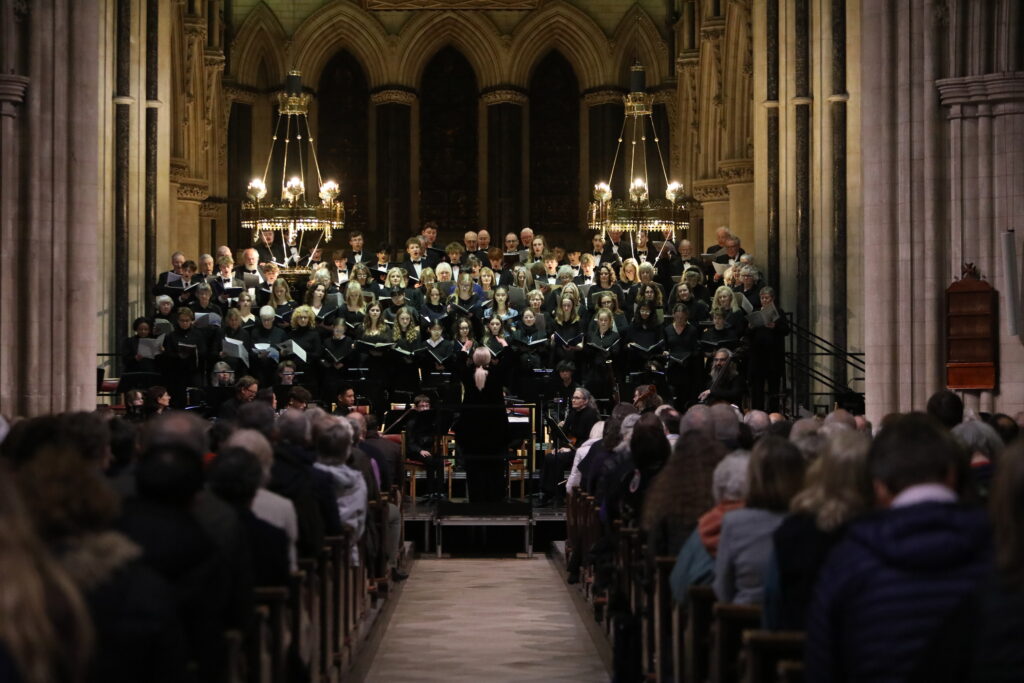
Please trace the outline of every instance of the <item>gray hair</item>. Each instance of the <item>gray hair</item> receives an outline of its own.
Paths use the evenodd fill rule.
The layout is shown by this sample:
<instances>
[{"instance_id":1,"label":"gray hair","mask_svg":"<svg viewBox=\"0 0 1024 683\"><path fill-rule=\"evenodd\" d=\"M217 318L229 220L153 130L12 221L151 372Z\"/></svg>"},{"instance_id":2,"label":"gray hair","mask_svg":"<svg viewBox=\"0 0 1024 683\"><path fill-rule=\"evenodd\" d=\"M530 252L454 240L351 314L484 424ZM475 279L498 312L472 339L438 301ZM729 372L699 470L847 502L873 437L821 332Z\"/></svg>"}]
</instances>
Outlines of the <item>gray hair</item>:
<instances>
[{"instance_id":1,"label":"gray hair","mask_svg":"<svg viewBox=\"0 0 1024 683\"><path fill-rule=\"evenodd\" d=\"M1004 443L996 430L989 424L976 420L970 420L957 425L951 430L954 437L959 441L972 453L979 453L991 459L997 458L1001 453L1004 447Z\"/></svg>"},{"instance_id":2,"label":"gray hair","mask_svg":"<svg viewBox=\"0 0 1024 683\"><path fill-rule=\"evenodd\" d=\"M736 450L724 457L714 469L712 485L712 495L716 503L731 500L742 500L746 498L748 487L748 475L750 452L743 450Z\"/></svg>"},{"instance_id":3,"label":"gray hair","mask_svg":"<svg viewBox=\"0 0 1024 683\"><path fill-rule=\"evenodd\" d=\"M620 429L621 438L621 442L616 446L614 450L619 453L627 453L629 450L629 444L634 426L640 419L640 413L633 413L623 418Z\"/></svg>"},{"instance_id":4,"label":"gray hair","mask_svg":"<svg viewBox=\"0 0 1024 683\"><path fill-rule=\"evenodd\" d=\"M755 438L759 437L768 431L771 423L769 415L765 412L760 410L751 410L744 416L743 421L751 430Z\"/></svg>"},{"instance_id":5,"label":"gray hair","mask_svg":"<svg viewBox=\"0 0 1024 683\"><path fill-rule=\"evenodd\" d=\"M158 306L163 303L172 303L173 305L173 300L170 296L166 295L160 295L155 298L155 305Z\"/></svg>"},{"instance_id":6,"label":"gray hair","mask_svg":"<svg viewBox=\"0 0 1024 683\"><path fill-rule=\"evenodd\" d=\"M347 420L341 420L324 431L317 437L316 448L319 461L329 463L347 463L351 456L351 450L353 439L353 429L351 423Z\"/></svg>"},{"instance_id":7,"label":"gray hair","mask_svg":"<svg viewBox=\"0 0 1024 683\"><path fill-rule=\"evenodd\" d=\"M572 267L567 265L564 265L559 267L556 273L556 279L561 280L566 277L569 282L571 282L575 276L575 272Z\"/></svg>"},{"instance_id":8,"label":"gray hair","mask_svg":"<svg viewBox=\"0 0 1024 683\"><path fill-rule=\"evenodd\" d=\"M683 436L689 432L698 432L713 438L714 432L711 423L710 408L703 404L696 404L688 409L686 413L681 418L679 426L679 435Z\"/></svg>"},{"instance_id":9,"label":"gray hair","mask_svg":"<svg viewBox=\"0 0 1024 683\"><path fill-rule=\"evenodd\" d=\"M710 407L709 412L710 421L714 430L714 438L720 442L725 443L735 443L739 436L739 420L734 410L729 405L720 403Z\"/></svg>"},{"instance_id":10,"label":"gray hair","mask_svg":"<svg viewBox=\"0 0 1024 683\"><path fill-rule=\"evenodd\" d=\"M228 436L222 444L222 449L233 448L241 448L254 455L259 462L263 471L262 485L265 486L270 480L273 461L273 449L270 443L262 433L252 429L238 429Z\"/></svg>"},{"instance_id":11,"label":"gray hair","mask_svg":"<svg viewBox=\"0 0 1024 683\"><path fill-rule=\"evenodd\" d=\"M268 305L265 305L259 309L259 316L261 320L272 319L276 316L276 312L274 308Z\"/></svg>"},{"instance_id":12,"label":"gray hair","mask_svg":"<svg viewBox=\"0 0 1024 683\"><path fill-rule=\"evenodd\" d=\"M289 408L283 411L276 421L280 440L302 445L306 445L310 442L312 433L310 421L303 411Z\"/></svg>"}]
</instances>

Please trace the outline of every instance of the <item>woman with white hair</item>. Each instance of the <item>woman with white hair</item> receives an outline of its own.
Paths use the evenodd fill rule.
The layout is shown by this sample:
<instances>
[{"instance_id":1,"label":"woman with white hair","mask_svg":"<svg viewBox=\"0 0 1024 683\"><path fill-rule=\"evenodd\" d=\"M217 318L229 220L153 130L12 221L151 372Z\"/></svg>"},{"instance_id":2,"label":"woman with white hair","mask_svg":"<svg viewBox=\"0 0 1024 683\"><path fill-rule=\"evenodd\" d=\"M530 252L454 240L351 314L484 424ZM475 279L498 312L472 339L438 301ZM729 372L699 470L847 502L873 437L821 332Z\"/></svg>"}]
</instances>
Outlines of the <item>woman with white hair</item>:
<instances>
[{"instance_id":1,"label":"woman with white hair","mask_svg":"<svg viewBox=\"0 0 1024 683\"><path fill-rule=\"evenodd\" d=\"M461 373L463 392L462 404L454 428L457 446L465 463L470 502L495 502L504 498L507 442L507 419L505 413L504 393L498 373L491 371L492 353L485 346L475 348Z\"/></svg>"}]
</instances>

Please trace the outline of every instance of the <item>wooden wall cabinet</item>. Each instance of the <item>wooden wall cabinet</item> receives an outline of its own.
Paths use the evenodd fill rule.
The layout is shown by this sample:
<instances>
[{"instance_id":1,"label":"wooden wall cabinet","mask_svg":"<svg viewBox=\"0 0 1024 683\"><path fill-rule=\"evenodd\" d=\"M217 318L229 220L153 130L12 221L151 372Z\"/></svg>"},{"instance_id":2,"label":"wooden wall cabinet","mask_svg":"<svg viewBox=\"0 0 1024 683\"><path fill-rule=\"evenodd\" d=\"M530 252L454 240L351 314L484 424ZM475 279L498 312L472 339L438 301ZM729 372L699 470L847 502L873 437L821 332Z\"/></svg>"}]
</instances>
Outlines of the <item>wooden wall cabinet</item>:
<instances>
[{"instance_id":1,"label":"wooden wall cabinet","mask_svg":"<svg viewBox=\"0 0 1024 683\"><path fill-rule=\"evenodd\" d=\"M953 283L946 291L946 383L948 389L975 390L992 390L996 388L998 339L997 335L998 325L996 292L989 283L978 279L964 278Z\"/></svg>"}]
</instances>

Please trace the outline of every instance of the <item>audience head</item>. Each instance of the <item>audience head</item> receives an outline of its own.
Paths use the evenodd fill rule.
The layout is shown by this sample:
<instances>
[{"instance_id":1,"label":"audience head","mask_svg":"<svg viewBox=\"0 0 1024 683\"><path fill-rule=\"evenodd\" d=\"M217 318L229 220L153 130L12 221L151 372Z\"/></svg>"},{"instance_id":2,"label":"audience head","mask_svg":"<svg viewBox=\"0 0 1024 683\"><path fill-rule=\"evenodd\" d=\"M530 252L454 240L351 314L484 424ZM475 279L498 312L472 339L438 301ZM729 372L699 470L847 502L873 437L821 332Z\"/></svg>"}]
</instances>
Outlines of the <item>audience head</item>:
<instances>
[{"instance_id":1,"label":"audience head","mask_svg":"<svg viewBox=\"0 0 1024 683\"><path fill-rule=\"evenodd\" d=\"M680 420L679 431L680 436L684 436L691 432L697 432L712 438L714 437L714 429L711 419L710 408L703 404L696 404L688 409Z\"/></svg>"},{"instance_id":2,"label":"audience head","mask_svg":"<svg viewBox=\"0 0 1024 683\"><path fill-rule=\"evenodd\" d=\"M964 408L962 399L955 393L949 390L940 390L932 395L928 400L926 407L927 413L948 429L951 429L963 421Z\"/></svg>"},{"instance_id":3,"label":"audience head","mask_svg":"<svg viewBox=\"0 0 1024 683\"><path fill-rule=\"evenodd\" d=\"M973 456L979 456L991 462L995 462L1002 452L1005 444L996 430L990 425L978 420L969 420L959 424L952 428L951 433L966 449L967 453Z\"/></svg>"},{"instance_id":4,"label":"audience head","mask_svg":"<svg viewBox=\"0 0 1024 683\"><path fill-rule=\"evenodd\" d=\"M350 422L346 420L340 420L325 429L317 436L316 449L318 460L326 464L338 465L347 464L351 456L351 449L353 441L353 430Z\"/></svg>"},{"instance_id":5,"label":"audience head","mask_svg":"<svg viewBox=\"0 0 1024 683\"><path fill-rule=\"evenodd\" d=\"M875 439L869 453L869 466L876 500L882 507L888 507L894 498L905 489L918 484L933 483L944 485L955 491L957 486L957 473L963 458L961 450L949 432L932 417L917 413L912 413L889 418Z\"/></svg>"},{"instance_id":6,"label":"audience head","mask_svg":"<svg viewBox=\"0 0 1024 683\"><path fill-rule=\"evenodd\" d=\"M1016 439L1020 432L1020 428L1015 420L1008 415L1002 413L998 413L993 415L988 423L993 427L1003 440L1004 444L1008 445Z\"/></svg>"},{"instance_id":7,"label":"audience head","mask_svg":"<svg viewBox=\"0 0 1024 683\"><path fill-rule=\"evenodd\" d=\"M847 411L840 408L828 414L824 419L823 426L837 425L854 430L857 429L856 421L853 415Z\"/></svg>"},{"instance_id":8,"label":"audience head","mask_svg":"<svg viewBox=\"0 0 1024 683\"><path fill-rule=\"evenodd\" d=\"M264 479L264 471L256 456L246 449L238 447L224 448L212 462L207 475L209 486L216 495L233 507L240 509L248 509Z\"/></svg>"},{"instance_id":9,"label":"audience head","mask_svg":"<svg viewBox=\"0 0 1024 683\"><path fill-rule=\"evenodd\" d=\"M196 453L200 456L209 451L209 446L207 434L208 422L197 416L187 412L181 411L161 415L147 423L142 435L140 447L142 451L152 450L157 447L168 445L175 446L180 445Z\"/></svg>"},{"instance_id":10,"label":"audience head","mask_svg":"<svg viewBox=\"0 0 1024 683\"><path fill-rule=\"evenodd\" d=\"M255 400L239 407L235 420L238 427L244 429L253 429L259 432L272 443L277 440L275 417L275 412L270 403L262 400Z\"/></svg>"},{"instance_id":11,"label":"audience head","mask_svg":"<svg viewBox=\"0 0 1024 683\"><path fill-rule=\"evenodd\" d=\"M310 421L303 411L286 408L277 419L277 429L279 441L298 446L305 446L310 444L312 436Z\"/></svg>"},{"instance_id":12,"label":"audience head","mask_svg":"<svg viewBox=\"0 0 1024 683\"><path fill-rule=\"evenodd\" d=\"M725 456L714 469L712 480L712 494L716 504L729 501L741 501L746 499L748 488L748 477L750 454L744 451L736 451Z\"/></svg>"},{"instance_id":13,"label":"audience head","mask_svg":"<svg viewBox=\"0 0 1024 683\"><path fill-rule=\"evenodd\" d=\"M188 506L202 487L204 481L202 453L186 446L182 443L174 444L166 443L153 445L144 451L136 467L136 481L137 491L140 498L183 509Z\"/></svg>"},{"instance_id":14,"label":"audience head","mask_svg":"<svg viewBox=\"0 0 1024 683\"><path fill-rule=\"evenodd\" d=\"M661 517L668 515L675 517L675 522L687 526L695 525L700 516L713 506L713 477L715 469L725 454L724 446L702 433L696 432L678 440L666 464L652 482L644 500L643 525L645 529L653 529Z\"/></svg>"},{"instance_id":15,"label":"audience head","mask_svg":"<svg viewBox=\"0 0 1024 683\"><path fill-rule=\"evenodd\" d=\"M805 469L805 460L794 444L779 437L769 435L758 441L751 453L748 472L748 491L746 502L747 508L757 508L780 512L788 511L792 499L803 485Z\"/></svg>"},{"instance_id":16,"label":"audience head","mask_svg":"<svg viewBox=\"0 0 1024 683\"><path fill-rule=\"evenodd\" d=\"M670 446L665 434L663 426L659 418L651 412L640 416L632 430L629 443L630 453L634 463L639 469L648 471L660 469L668 459L670 452Z\"/></svg>"},{"instance_id":17,"label":"audience head","mask_svg":"<svg viewBox=\"0 0 1024 683\"><path fill-rule=\"evenodd\" d=\"M361 413L355 412L345 416L352 429L352 435L353 443L358 443L364 440L367 428L366 417Z\"/></svg>"},{"instance_id":18,"label":"audience head","mask_svg":"<svg viewBox=\"0 0 1024 683\"><path fill-rule=\"evenodd\" d=\"M871 446L871 439L858 431L842 430L829 437L824 453L808 467L805 487L794 497L791 507L792 511L805 513L814 516L817 528L825 532L832 532L856 516L868 510L872 500L871 484L868 474L868 453Z\"/></svg>"},{"instance_id":19,"label":"audience head","mask_svg":"<svg viewBox=\"0 0 1024 683\"><path fill-rule=\"evenodd\" d=\"M715 438L729 449L736 448L739 434L739 420L734 409L729 404L720 403L710 407L708 413Z\"/></svg>"},{"instance_id":20,"label":"audience head","mask_svg":"<svg viewBox=\"0 0 1024 683\"><path fill-rule=\"evenodd\" d=\"M265 485L270 479L271 470L273 463L273 448L267 438L258 431L251 429L237 429L227 437L222 445L222 450L228 448L241 448L252 454L260 464L263 474L261 485Z\"/></svg>"},{"instance_id":21,"label":"audience head","mask_svg":"<svg viewBox=\"0 0 1024 683\"><path fill-rule=\"evenodd\" d=\"M744 416L743 421L750 429L754 439L759 438L768 432L771 422L769 415L765 412L760 410L751 410Z\"/></svg>"}]
</instances>

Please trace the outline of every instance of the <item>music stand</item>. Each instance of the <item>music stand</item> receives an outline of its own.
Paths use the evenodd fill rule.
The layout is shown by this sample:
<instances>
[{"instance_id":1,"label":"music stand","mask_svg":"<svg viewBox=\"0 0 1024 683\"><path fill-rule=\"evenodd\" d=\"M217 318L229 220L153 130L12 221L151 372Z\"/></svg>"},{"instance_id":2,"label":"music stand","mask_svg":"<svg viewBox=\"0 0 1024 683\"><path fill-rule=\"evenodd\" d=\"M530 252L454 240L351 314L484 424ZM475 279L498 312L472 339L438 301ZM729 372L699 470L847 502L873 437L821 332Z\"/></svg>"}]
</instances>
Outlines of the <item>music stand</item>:
<instances>
[{"instance_id":1,"label":"music stand","mask_svg":"<svg viewBox=\"0 0 1024 683\"><path fill-rule=\"evenodd\" d=\"M545 420L554 437L553 450L557 450L559 438L566 444L569 448L574 448L571 438L569 437L554 419L546 415Z\"/></svg>"}]
</instances>

